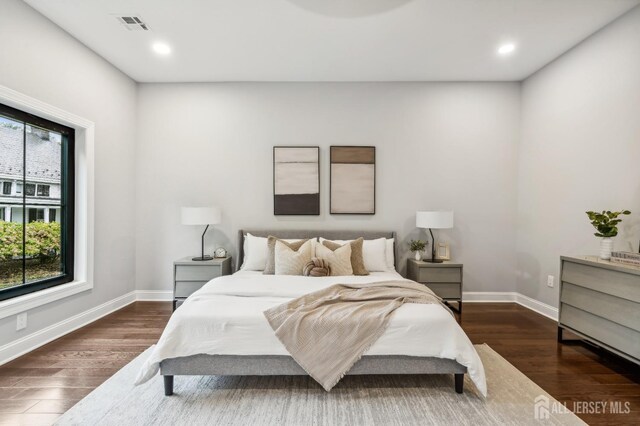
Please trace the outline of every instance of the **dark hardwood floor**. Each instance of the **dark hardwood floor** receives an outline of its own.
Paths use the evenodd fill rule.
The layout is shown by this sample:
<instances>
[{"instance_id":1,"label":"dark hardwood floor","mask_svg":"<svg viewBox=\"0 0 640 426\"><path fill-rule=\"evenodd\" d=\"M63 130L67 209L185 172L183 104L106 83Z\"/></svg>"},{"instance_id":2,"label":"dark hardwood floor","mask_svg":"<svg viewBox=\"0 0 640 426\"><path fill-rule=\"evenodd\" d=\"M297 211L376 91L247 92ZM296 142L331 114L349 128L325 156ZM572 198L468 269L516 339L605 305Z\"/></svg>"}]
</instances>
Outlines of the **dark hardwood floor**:
<instances>
[{"instance_id":1,"label":"dark hardwood floor","mask_svg":"<svg viewBox=\"0 0 640 426\"><path fill-rule=\"evenodd\" d=\"M0 424L52 424L56 418L156 341L160 335L171 313L171 302L137 302L0 367ZM474 343L487 343L517 368L557 399L572 408L573 402L614 401L630 404L631 413L625 414L578 413L589 424L640 425L640 371L636 366L606 352L591 348L582 343L558 344L556 340L556 327L554 322L516 304L476 304L466 303L461 324ZM589 408L589 404L581 404L581 409Z\"/></svg>"}]
</instances>

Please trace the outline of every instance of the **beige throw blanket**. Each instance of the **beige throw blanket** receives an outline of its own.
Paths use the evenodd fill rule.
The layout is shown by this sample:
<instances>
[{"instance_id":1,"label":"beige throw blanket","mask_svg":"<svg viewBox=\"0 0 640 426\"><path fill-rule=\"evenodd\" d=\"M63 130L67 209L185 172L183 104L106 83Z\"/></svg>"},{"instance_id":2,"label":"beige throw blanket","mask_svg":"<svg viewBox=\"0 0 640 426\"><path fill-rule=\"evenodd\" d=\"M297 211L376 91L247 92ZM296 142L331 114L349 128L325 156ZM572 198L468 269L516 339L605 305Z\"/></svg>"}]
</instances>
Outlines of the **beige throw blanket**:
<instances>
[{"instance_id":1,"label":"beige throw blanket","mask_svg":"<svg viewBox=\"0 0 640 426\"><path fill-rule=\"evenodd\" d=\"M400 280L361 284L337 284L316 292L305 295L265 311L264 314L276 335L297 363L328 392L349 370L385 331L392 313L405 303L416 303L427 304L442 303L441 299L425 286L411 281L398 281Z\"/></svg>"}]
</instances>

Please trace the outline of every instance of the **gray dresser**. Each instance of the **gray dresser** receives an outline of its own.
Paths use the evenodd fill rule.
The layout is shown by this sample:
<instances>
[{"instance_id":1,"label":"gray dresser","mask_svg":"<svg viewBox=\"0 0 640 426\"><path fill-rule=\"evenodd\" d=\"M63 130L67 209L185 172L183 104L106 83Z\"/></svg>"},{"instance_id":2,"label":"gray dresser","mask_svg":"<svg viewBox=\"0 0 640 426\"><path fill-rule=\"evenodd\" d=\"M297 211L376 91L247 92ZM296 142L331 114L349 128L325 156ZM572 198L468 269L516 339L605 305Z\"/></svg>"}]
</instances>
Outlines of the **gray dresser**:
<instances>
[{"instance_id":1,"label":"gray dresser","mask_svg":"<svg viewBox=\"0 0 640 426\"><path fill-rule=\"evenodd\" d=\"M563 342L562 329L569 330L584 339L636 363L640 364L640 268L604 261L596 257L563 257L561 259L560 301L559 306L558 341Z\"/></svg>"},{"instance_id":2,"label":"gray dresser","mask_svg":"<svg viewBox=\"0 0 640 426\"><path fill-rule=\"evenodd\" d=\"M231 272L231 257L221 258L215 258L211 260L203 261L195 261L190 257L185 257L174 262L174 289L173 306L174 310L183 303L185 299L209 281L214 278L230 274Z\"/></svg>"},{"instance_id":3,"label":"gray dresser","mask_svg":"<svg viewBox=\"0 0 640 426\"><path fill-rule=\"evenodd\" d=\"M458 306L457 312L461 314L462 306L463 264L443 262L444 263L431 263L408 258L407 267L407 278L427 286L437 295L447 302L457 302Z\"/></svg>"}]
</instances>

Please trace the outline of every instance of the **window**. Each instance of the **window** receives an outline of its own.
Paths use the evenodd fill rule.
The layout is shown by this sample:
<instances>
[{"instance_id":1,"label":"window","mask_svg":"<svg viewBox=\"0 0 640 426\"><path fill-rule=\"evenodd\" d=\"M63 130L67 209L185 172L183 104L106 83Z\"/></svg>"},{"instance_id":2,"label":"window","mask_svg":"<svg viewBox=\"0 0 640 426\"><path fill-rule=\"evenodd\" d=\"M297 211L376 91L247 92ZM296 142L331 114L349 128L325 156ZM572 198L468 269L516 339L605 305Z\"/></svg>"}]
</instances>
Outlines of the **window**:
<instances>
[{"instance_id":1,"label":"window","mask_svg":"<svg viewBox=\"0 0 640 426\"><path fill-rule=\"evenodd\" d=\"M0 197L0 241L8 241L0 251L0 301L72 281L74 277L74 203L75 194L74 159L74 130L4 105L0 104L0 173L12 182L4 182L0 188L3 195L11 194L12 186L15 181L15 192L10 200ZM5 194L7 183L9 184L9 193ZM47 197L41 200L32 198L37 197Z\"/></svg>"},{"instance_id":2,"label":"window","mask_svg":"<svg viewBox=\"0 0 640 426\"><path fill-rule=\"evenodd\" d=\"M2 194L5 195L9 195L11 194L12 186L12 182L3 182L2 187Z\"/></svg>"},{"instance_id":3,"label":"window","mask_svg":"<svg viewBox=\"0 0 640 426\"><path fill-rule=\"evenodd\" d=\"M37 195L40 197L49 197L49 192L50 186L48 185L44 185L40 184L38 185L37 186Z\"/></svg>"},{"instance_id":4,"label":"window","mask_svg":"<svg viewBox=\"0 0 640 426\"><path fill-rule=\"evenodd\" d=\"M36 190L36 186L35 184L27 183L24 186L25 190L25 192L24 190L26 196L35 196Z\"/></svg>"},{"instance_id":5,"label":"window","mask_svg":"<svg viewBox=\"0 0 640 426\"><path fill-rule=\"evenodd\" d=\"M30 223L38 221L40 221L44 222L45 216L44 211L45 213L45 209L37 208L29 208L28 211L28 217L27 222Z\"/></svg>"}]
</instances>

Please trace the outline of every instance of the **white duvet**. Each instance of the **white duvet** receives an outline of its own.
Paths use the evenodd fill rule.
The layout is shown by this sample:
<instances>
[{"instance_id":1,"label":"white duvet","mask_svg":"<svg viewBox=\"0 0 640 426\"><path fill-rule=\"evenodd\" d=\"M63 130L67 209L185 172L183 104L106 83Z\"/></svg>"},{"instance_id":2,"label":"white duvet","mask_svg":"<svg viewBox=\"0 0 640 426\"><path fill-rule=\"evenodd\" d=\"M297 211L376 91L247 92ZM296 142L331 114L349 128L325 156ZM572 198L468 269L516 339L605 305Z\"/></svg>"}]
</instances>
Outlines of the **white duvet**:
<instances>
[{"instance_id":1,"label":"white duvet","mask_svg":"<svg viewBox=\"0 0 640 426\"><path fill-rule=\"evenodd\" d=\"M200 354L219 355L289 355L275 335L263 314L265 310L297 297L339 283L364 283L403 278L396 272L377 272L367 276L309 277L264 275L260 272L241 271L232 275L214 279L190 296L173 314L151 355L146 361L136 379L136 384L144 383L159 372L159 363L166 359ZM452 359L467 367L469 376L480 392L486 397L486 383L483 365L472 343L452 316L444 307L434 304L405 304L395 311L384 334L364 355L399 355L433 357Z\"/></svg>"}]
</instances>

